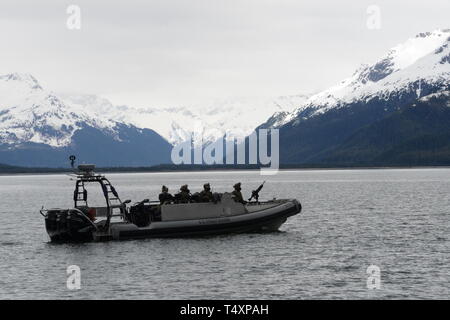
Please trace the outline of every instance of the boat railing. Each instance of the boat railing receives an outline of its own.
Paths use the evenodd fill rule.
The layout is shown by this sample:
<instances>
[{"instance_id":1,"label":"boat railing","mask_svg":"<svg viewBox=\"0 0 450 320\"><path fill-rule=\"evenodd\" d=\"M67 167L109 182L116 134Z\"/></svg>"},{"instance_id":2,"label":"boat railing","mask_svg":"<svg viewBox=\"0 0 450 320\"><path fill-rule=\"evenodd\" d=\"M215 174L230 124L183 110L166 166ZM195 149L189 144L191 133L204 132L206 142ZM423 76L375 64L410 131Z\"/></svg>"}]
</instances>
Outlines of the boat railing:
<instances>
[{"instance_id":1,"label":"boat railing","mask_svg":"<svg viewBox=\"0 0 450 320\"><path fill-rule=\"evenodd\" d=\"M154 200L144 199L144 200L137 202L133 204L134 206L138 205L147 204L153 205L160 204L160 201L158 200Z\"/></svg>"}]
</instances>

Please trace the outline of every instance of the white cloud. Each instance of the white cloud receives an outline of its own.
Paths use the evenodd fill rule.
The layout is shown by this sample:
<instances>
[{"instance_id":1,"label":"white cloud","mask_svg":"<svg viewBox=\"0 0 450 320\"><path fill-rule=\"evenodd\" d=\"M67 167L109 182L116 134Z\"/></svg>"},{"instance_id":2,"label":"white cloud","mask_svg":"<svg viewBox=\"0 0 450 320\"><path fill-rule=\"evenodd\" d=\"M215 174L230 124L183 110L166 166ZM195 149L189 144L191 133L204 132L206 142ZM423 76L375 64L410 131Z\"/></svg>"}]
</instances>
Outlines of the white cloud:
<instances>
[{"instance_id":1,"label":"white cloud","mask_svg":"<svg viewBox=\"0 0 450 320\"><path fill-rule=\"evenodd\" d=\"M411 1L359 1L227 0L86 1L16 1L2 0L0 7L0 74L16 71L32 73L47 87L64 92L104 94L115 102L139 105L170 105L191 104L205 99L249 95L272 96L316 91L333 84L352 73L360 63L373 61L391 47L419 32L448 27L449 0ZM66 29L66 9L71 3L81 7L82 27L80 31ZM366 29L366 9L371 3L381 7L382 28L376 31Z\"/></svg>"}]
</instances>

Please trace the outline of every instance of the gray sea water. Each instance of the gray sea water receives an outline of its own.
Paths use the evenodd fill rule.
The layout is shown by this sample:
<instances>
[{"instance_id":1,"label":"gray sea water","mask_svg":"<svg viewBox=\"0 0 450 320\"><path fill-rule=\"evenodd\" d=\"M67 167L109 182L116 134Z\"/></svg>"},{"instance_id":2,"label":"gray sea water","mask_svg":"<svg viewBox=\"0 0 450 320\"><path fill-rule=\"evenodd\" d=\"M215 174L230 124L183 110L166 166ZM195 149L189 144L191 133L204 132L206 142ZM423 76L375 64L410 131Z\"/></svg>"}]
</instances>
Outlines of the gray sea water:
<instances>
[{"instance_id":1,"label":"gray sea water","mask_svg":"<svg viewBox=\"0 0 450 320\"><path fill-rule=\"evenodd\" d=\"M204 182L210 182L215 192L230 191L234 182L241 181L246 196L264 180L268 180L260 195L266 199L292 197L301 201L303 209L302 213L289 219L279 233L230 235L192 239L156 239L116 242L79 244L51 244L46 234L43 219L37 211L42 207L71 207L74 182L66 175L28 175L0 176L0 299L98 299L311 299L450 298L450 169L388 169L384 170L336 170L282 171L275 176L261 177L258 171L124 174L107 175L123 199L155 198L162 184L166 184L173 193L183 183L188 183L192 191L199 190ZM71 265L78 265L81 270L81 290L67 290L67 267ZM367 289L367 267L375 264L380 270L380 289ZM100 191L91 188L91 197L99 197Z\"/></svg>"}]
</instances>

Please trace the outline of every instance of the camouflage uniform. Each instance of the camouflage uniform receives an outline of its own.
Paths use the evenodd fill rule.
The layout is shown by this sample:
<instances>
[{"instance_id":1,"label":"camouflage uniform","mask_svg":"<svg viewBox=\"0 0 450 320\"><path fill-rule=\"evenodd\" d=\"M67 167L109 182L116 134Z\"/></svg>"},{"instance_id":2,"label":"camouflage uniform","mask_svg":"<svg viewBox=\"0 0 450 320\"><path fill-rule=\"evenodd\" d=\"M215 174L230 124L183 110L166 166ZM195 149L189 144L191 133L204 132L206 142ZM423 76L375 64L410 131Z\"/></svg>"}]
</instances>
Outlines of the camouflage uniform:
<instances>
[{"instance_id":1,"label":"camouflage uniform","mask_svg":"<svg viewBox=\"0 0 450 320\"><path fill-rule=\"evenodd\" d=\"M239 203L245 204L246 203L243 198L241 191L241 183L238 183L234 185L234 191L232 193L232 198L237 202L241 202Z\"/></svg>"},{"instance_id":2,"label":"camouflage uniform","mask_svg":"<svg viewBox=\"0 0 450 320\"><path fill-rule=\"evenodd\" d=\"M211 191L210 185L211 184L207 183L203 185L204 189L200 192L199 197L200 195L200 200L203 202L208 202L213 201L213 195Z\"/></svg>"},{"instance_id":3,"label":"camouflage uniform","mask_svg":"<svg viewBox=\"0 0 450 320\"><path fill-rule=\"evenodd\" d=\"M162 186L162 191L159 195L160 205L167 204L165 203L169 203L173 200L173 196L168 192L168 188L166 186Z\"/></svg>"},{"instance_id":4,"label":"camouflage uniform","mask_svg":"<svg viewBox=\"0 0 450 320\"><path fill-rule=\"evenodd\" d=\"M191 195L190 194L190 190L188 189L188 185L182 185L180 189L179 198L181 203L186 203L190 202Z\"/></svg>"}]
</instances>

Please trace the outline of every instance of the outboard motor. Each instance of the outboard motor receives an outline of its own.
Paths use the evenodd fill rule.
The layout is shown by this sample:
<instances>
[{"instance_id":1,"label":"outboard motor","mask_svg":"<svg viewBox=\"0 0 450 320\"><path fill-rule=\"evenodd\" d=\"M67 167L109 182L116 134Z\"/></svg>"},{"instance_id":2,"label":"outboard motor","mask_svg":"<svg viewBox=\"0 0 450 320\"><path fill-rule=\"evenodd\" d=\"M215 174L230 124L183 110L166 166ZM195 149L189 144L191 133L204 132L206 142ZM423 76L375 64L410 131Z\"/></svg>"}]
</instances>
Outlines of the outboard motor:
<instances>
[{"instance_id":1,"label":"outboard motor","mask_svg":"<svg viewBox=\"0 0 450 320\"><path fill-rule=\"evenodd\" d=\"M76 209L50 209L45 216L45 221L46 229L52 241L58 242L69 241L87 241L92 240L92 232L95 228L91 221L81 212Z\"/></svg>"}]
</instances>

